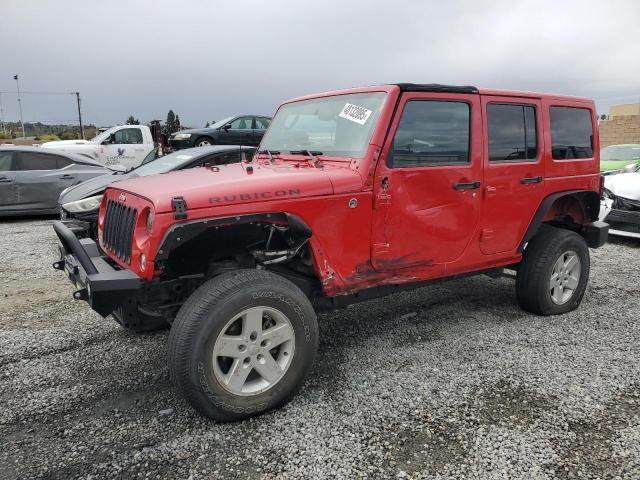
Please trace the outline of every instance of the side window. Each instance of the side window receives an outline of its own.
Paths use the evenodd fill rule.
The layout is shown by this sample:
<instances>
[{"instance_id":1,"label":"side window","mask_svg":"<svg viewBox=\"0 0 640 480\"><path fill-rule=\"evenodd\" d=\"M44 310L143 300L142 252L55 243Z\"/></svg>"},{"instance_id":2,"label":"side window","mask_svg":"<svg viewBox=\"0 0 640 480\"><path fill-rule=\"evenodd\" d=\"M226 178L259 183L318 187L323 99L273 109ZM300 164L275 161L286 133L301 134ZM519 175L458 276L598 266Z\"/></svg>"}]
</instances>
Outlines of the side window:
<instances>
[{"instance_id":1,"label":"side window","mask_svg":"<svg viewBox=\"0 0 640 480\"><path fill-rule=\"evenodd\" d=\"M143 144L143 139L141 130L133 128L125 128L115 132L115 144Z\"/></svg>"},{"instance_id":2,"label":"side window","mask_svg":"<svg viewBox=\"0 0 640 480\"><path fill-rule=\"evenodd\" d=\"M552 155L554 160L561 160L584 159L593 158L593 133L591 115L590 110L581 108L565 107L550 107L550 117L552 148Z\"/></svg>"},{"instance_id":3,"label":"side window","mask_svg":"<svg viewBox=\"0 0 640 480\"><path fill-rule=\"evenodd\" d=\"M223 154L215 156L213 161L215 165L229 164L234 163L240 162L240 150L235 150Z\"/></svg>"},{"instance_id":4,"label":"side window","mask_svg":"<svg viewBox=\"0 0 640 480\"><path fill-rule=\"evenodd\" d=\"M417 100L407 102L403 112L393 141L391 153L388 160L389 166L395 168L436 165L469 163L470 128L470 105L464 102L446 101Z\"/></svg>"},{"instance_id":5,"label":"side window","mask_svg":"<svg viewBox=\"0 0 640 480\"><path fill-rule=\"evenodd\" d=\"M266 118L261 117L257 117L255 118L256 124L256 129L262 130L266 130L268 128L270 121Z\"/></svg>"},{"instance_id":6,"label":"side window","mask_svg":"<svg viewBox=\"0 0 640 480\"><path fill-rule=\"evenodd\" d=\"M57 169L57 156L47 154L32 152L19 152L15 161L14 170L21 171L44 170L53 170Z\"/></svg>"},{"instance_id":7,"label":"side window","mask_svg":"<svg viewBox=\"0 0 640 480\"><path fill-rule=\"evenodd\" d=\"M536 109L532 106L508 104L489 104L486 109L487 113L488 133L489 161L494 162L528 161L537 159Z\"/></svg>"},{"instance_id":8,"label":"side window","mask_svg":"<svg viewBox=\"0 0 640 480\"><path fill-rule=\"evenodd\" d=\"M2 152L0 150L0 172L9 171L13 170L12 169L12 162L13 152L8 151Z\"/></svg>"},{"instance_id":9,"label":"side window","mask_svg":"<svg viewBox=\"0 0 640 480\"><path fill-rule=\"evenodd\" d=\"M61 169L72 164L73 162L66 158L57 155L56 159L56 163L57 169Z\"/></svg>"},{"instance_id":10,"label":"side window","mask_svg":"<svg viewBox=\"0 0 640 480\"><path fill-rule=\"evenodd\" d=\"M231 127L231 129L252 129L253 117L239 117L230 123Z\"/></svg>"}]
</instances>

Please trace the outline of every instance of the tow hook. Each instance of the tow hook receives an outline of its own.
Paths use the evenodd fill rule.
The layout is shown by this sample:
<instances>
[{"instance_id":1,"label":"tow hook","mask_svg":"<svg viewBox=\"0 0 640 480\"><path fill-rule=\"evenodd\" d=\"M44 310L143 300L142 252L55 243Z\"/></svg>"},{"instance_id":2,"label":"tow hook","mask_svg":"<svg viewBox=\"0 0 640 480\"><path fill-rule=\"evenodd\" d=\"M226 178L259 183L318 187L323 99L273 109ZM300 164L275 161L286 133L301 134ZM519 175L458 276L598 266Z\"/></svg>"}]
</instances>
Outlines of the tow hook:
<instances>
[{"instance_id":1,"label":"tow hook","mask_svg":"<svg viewBox=\"0 0 640 480\"><path fill-rule=\"evenodd\" d=\"M65 264L64 260L59 260L61 261L54 262L52 265L54 269L60 270L64 270L65 266Z\"/></svg>"}]
</instances>

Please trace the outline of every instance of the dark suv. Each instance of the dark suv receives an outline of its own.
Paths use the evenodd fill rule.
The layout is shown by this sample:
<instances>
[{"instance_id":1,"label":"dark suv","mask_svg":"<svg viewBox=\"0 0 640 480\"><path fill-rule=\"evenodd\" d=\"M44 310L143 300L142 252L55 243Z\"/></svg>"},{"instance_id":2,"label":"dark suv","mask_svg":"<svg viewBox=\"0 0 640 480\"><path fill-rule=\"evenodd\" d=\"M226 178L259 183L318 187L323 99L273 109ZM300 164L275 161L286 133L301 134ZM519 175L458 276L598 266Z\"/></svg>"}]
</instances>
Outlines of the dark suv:
<instances>
[{"instance_id":1,"label":"dark suv","mask_svg":"<svg viewBox=\"0 0 640 480\"><path fill-rule=\"evenodd\" d=\"M169 138L169 145L173 150L195 147L217 144L232 145L250 145L257 146L260 142L264 133L269 125L271 118L262 116L245 115L243 116L229 117L219 121L205 128L185 130L171 134Z\"/></svg>"}]
</instances>

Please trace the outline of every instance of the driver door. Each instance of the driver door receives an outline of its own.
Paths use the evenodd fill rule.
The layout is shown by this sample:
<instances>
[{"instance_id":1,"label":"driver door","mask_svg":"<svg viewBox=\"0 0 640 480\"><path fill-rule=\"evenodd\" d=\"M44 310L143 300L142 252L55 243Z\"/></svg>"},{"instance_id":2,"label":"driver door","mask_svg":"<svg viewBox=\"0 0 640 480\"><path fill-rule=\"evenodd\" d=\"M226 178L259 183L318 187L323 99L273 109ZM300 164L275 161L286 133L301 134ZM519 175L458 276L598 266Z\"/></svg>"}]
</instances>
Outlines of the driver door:
<instances>
[{"instance_id":1,"label":"driver door","mask_svg":"<svg viewBox=\"0 0 640 480\"><path fill-rule=\"evenodd\" d=\"M235 119L228 124L230 128L221 128L219 137L220 139L219 144L240 145L252 145L253 127L254 118L251 116L243 116Z\"/></svg>"},{"instance_id":2,"label":"driver door","mask_svg":"<svg viewBox=\"0 0 640 480\"><path fill-rule=\"evenodd\" d=\"M145 153L144 149L142 133L139 128L124 127L112 133L110 137L103 142L102 148L103 162L106 166L117 165L121 165L127 168L138 166L144 158Z\"/></svg>"},{"instance_id":3,"label":"driver door","mask_svg":"<svg viewBox=\"0 0 640 480\"><path fill-rule=\"evenodd\" d=\"M479 221L482 178L482 121L479 95L416 92L403 94L380 157L375 175L371 263L377 271L393 271L405 268L426 269L436 272L444 272L445 264L459 261L474 237Z\"/></svg>"}]
</instances>

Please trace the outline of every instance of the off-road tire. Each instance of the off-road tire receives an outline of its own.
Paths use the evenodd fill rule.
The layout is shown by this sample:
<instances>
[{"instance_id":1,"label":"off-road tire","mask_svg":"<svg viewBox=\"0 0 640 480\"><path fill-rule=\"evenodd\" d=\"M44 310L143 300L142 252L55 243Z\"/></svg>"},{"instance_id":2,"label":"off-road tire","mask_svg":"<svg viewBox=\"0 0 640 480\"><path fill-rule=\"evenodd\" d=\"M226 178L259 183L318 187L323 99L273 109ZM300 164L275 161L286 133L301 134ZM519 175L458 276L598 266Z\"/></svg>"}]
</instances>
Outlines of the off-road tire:
<instances>
[{"instance_id":1,"label":"off-road tire","mask_svg":"<svg viewBox=\"0 0 640 480\"><path fill-rule=\"evenodd\" d=\"M206 145L214 145L215 143L212 138L208 137L199 137L194 143L194 147L198 147ZM202 142L204 141L209 142L203 145Z\"/></svg>"},{"instance_id":2,"label":"off-road tire","mask_svg":"<svg viewBox=\"0 0 640 480\"><path fill-rule=\"evenodd\" d=\"M300 387L313 363L318 345L318 328L315 312L309 300L297 286L281 276L262 270L237 270L222 274L208 281L196 290L181 308L172 326L169 337L168 356L169 371L176 388L193 407L203 415L219 421L232 421L263 413L282 405L291 399ZM277 309L287 317L293 329L295 346L290 363L283 377L266 391L246 396L231 394L218 380L214 372L212 346L230 320L246 309L253 307L264 307Z\"/></svg>"},{"instance_id":3,"label":"off-road tire","mask_svg":"<svg viewBox=\"0 0 640 480\"><path fill-rule=\"evenodd\" d=\"M565 313L577 309L584 295L589 276L590 264L589 251L585 240L578 234L573 231L544 224L526 247L516 278L516 291L518 303L524 310L541 315L553 315ZM581 271L577 287L568 301L563 304L554 303L552 298L549 284L555 263L563 253L569 251L575 252L581 261Z\"/></svg>"}]
</instances>

